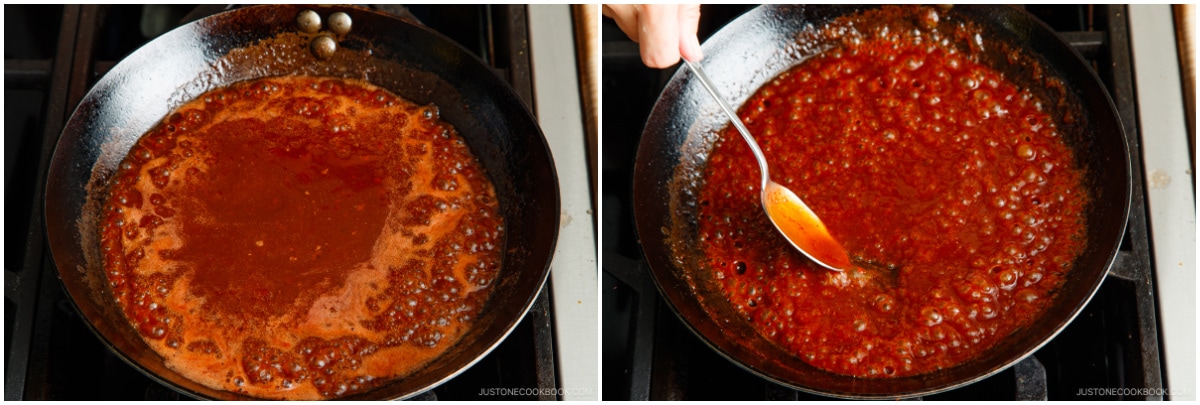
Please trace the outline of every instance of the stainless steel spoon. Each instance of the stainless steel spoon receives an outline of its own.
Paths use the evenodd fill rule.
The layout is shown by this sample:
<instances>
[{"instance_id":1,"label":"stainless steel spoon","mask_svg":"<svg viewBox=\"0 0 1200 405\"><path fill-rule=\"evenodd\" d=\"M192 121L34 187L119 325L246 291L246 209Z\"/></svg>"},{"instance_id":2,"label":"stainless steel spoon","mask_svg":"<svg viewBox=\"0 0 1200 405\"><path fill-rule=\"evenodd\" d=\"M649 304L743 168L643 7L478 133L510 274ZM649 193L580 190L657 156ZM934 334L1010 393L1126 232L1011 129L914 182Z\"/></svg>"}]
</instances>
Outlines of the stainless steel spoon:
<instances>
[{"instance_id":1,"label":"stainless steel spoon","mask_svg":"<svg viewBox=\"0 0 1200 405\"><path fill-rule=\"evenodd\" d=\"M694 72L702 85L717 102L750 147L760 168L761 178L761 202L768 217L777 230L782 233L791 245L818 264L831 270L842 271L850 267L851 263L846 251L829 233L826 227L817 216L796 194L786 187L769 180L768 165L761 150L756 142L735 112L718 93L710 80L699 65L684 58L684 63Z\"/></svg>"}]
</instances>

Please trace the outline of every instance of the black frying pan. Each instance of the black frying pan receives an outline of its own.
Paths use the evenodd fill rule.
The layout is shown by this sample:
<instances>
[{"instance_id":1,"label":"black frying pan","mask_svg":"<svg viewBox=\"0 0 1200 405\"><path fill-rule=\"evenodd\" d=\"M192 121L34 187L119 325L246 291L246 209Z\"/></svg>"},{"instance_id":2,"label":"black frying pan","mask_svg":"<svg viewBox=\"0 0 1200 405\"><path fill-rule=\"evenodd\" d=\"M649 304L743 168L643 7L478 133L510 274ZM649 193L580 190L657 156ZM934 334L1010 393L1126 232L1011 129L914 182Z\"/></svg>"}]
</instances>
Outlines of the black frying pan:
<instances>
[{"instance_id":1,"label":"black frying pan","mask_svg":"<svg viewBox=\"0 0 1200 405\"><path fill-rule=\"evenodd\" d=\"M956 6L942 16L943 25L954 18L973 22L981 28L986 62L1019 83L1045 90L1044 99L1058 102L1052 111L1060 117L1071 116L1073 124L1061 126L1082 167L1093 202L1086 213L1088 223L1087 246L1043 316L972 360L957 366L922 375L890 379L866 379L834 374L812 367L761 337L739 317L708 277L710 273L698 244L697 196L707 155L727 122L690 72L680 68L663 91L648 120L639 145L634 175L634 210L639 239L657 285L672 309L706 344L741 367L770 380L807 392L836 397L861 398L904 398L936 393L977 381L1008 368L1049 341L1077 315L1099 287L1116 256L1128 214L1131 189L1129 158L1121 122L1105 89L1081 57L1035 17L1013 7ZM706 40L702 64L720 91L737 106L746 100L758 87L822 47L821 43L798 43L796 37L826 23L862 10L865 6L764 6L746 13ZM1036 83L1021 83L1019 78L1032 77L1032 64L1006 62L1007 51L1018 51L1045 68L1046 78ZM1057 92L1046 81L1056 78L1063 84Z\"/></svg>"},{"instance_id":2,"label":"black frying pan","mask_svg":"<svg viewBox=\"0 0 1200 405\"><path fill-rule=\"evenodd\" d=\"M206 91L240 81L268 76L302 74L365 79L419 104L437 104L443 119L455 126L483 164L495 189L505 221L506 235L503 264L492 295L474 326L453 348L416 373L350 399L394 399L415 395L457 375L492 350L520 321L545 282L557 237L557 216L544 213L560 211L555 166L537 122L516 95L493 71L452 41L421 26L368 10L346 7L313 7L324 19L337 10L350 14L354 27L340 43L339 51L329 60L317 60L310 54L307 41L295 35L295 19L302 6L262 6L234 10L191 23L158 37L120 62L90 90L66 125L51 162L46 194L47 232L54 259L65 288L93 331L120 357L158 381L196 398L246 399L230 392L213 390L185 379L163 365L163 359L145 345L112 300L104 279L96 228L104 182L138 138L177 106Z\"/></svg>"}]
</instances>

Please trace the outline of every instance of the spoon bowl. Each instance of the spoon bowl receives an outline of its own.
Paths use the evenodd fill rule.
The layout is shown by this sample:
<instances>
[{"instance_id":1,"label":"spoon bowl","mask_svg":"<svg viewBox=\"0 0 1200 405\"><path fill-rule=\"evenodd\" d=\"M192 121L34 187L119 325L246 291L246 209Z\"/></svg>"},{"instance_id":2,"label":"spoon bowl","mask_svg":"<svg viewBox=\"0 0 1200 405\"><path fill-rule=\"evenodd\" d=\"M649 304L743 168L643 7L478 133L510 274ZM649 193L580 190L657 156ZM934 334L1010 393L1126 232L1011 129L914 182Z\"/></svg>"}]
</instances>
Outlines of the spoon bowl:
<instances>
[{"instance_id":1,"label":"spoon bowl","mask_svg":"<svg viewBox=\"0 0 1200 405\"><path fill-rule=\"evenodd\" d=\"M846 250L829 233L827 228L812 210L792 191L786 187L770 180L767 163L761 150L739 117L717 92L715 87L699 65L684 58L684 62L696 75L702 85L717 102L750 147L760 168L761 178L761 200L764 210L774 226L789 242L792 246L819 265L834 271L842 271L852 266Z\"/></svg>"},{"instance_id":2,"label":"spoon bowl","mask_svg":"<svg viewBox=\"0 0 1200 405\"><path fill-rule=\"evenodd\" d=\"M841 271L846 269L851 265L851 261L843 246L832 237L823 223L811 209L791 190L770 180L763 189L761 197L764 209L773 224L795 248L817 263L832 270Z\"/></svg>"}]
</instances>

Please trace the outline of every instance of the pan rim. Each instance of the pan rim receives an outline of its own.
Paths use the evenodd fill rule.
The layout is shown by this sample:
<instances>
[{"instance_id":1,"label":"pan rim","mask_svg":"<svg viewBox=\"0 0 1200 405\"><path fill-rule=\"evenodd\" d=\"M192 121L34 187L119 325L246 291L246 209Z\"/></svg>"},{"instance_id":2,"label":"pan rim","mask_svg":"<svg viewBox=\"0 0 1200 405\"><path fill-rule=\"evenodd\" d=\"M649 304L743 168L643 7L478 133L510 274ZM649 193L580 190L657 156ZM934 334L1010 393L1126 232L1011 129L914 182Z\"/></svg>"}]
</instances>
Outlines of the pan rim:
<instances>
[{"instance_id":1,"label":"pan rim","mask_svg":"<svg viewBox=\"0 0 1200 405\"><path fill-rule=\"evenodd\" d=\"M77 232L68 232L63 230L78 230L74 222L79 219L55 217L57 205L51 199L69 199L72 190L61 190L53 184L70 165L79 165L68 161L71 156L64 152L64 140L68 131L74 130L72 122L82 117L90 100L95 100L115 75L130 69L128 61L133 60L161 45L164 39L190 35L205 36L191 32L232 16L269 10L300 9L297 5L258 5L229 10L186 23L149 41L125 57L92 85L64 123L59 139L55 144L42 202L45 230L51 257L59 282L76 312L84 319L84 323L109 351L138 371L164 386L188 396L200 399L251 399L247 396L222 390L214 390L180 376L180 380L223 395L209 395L204 392L186 388L179 382L162 376L135 360L95 325L94 321L80 305L79 298L91 300L88 293L77 294L67 283L70 273L88 267L86 261L66 260L61 257L73 257L75 249L83 244ZM529 243L525 249L529 252L522 267L530 277L520 285L520 290L510 294L509 304L515 314L511 319L496 318L497 327L475 323L471 329L497 329L499 333L495 339L479 340L483 345L479 348L452 353L455 347L463 343L469 332L464 333L463 339L448 347L446 353L470 358L451 372L418 389L399 393L398 397L408 398L429 390L460 374L480 361L506 340L536 303L548 279L558 237L557 221L553 227L529 225L531 229L544 235L527 237L530 241L517 242L519 236L506 231L503 243L506 250L518 243ZM487 72L481 80L490 80L498 93L496 98L513 103L505 108L517 111L510 118L527 124L528 135L534 150L529 151L532 165L543 165L548 168L547 181L539 186L547 190L544 197L533 202L537 206L558 210L561 206L560 190L552 153L536 118L508 83L484 62L448 37L423 25L415 24L378 11L354 6L321 6L320 12L345 11L355 13L356 18L363 13L390 20L430 37L459 55L464 64L474 64L478 70ZM347 398L359 397L385 391L389 384ZM497 291L484 304L485 309L493 306ZM505 215L506 230L514 219ZM91 131L85 128L77 131L85 135ZM426 367L439 362L436 357ZM423 367L409 376L421 374ZM526 297L523 293L526 289L532 291ZM67 227L53 226L63 222ZM511 259L505 254L506 265ZM179 375L170 369L173 376Z\"/></svg>"},{"instance_id":2,"label":"pan rim","mask_svg":"<svg viewBox=\"0 0 1200 405\"><path fill-rule=\"evenodd\" d=\"M675 314L689 330L723 357L758 376L809 393L840 398L865 398L869 399L908 398L942 392L975 382L1000 372L1016 364L1048 343L1079 315L1099 289L1117 258L1120 242L1127 226L1132 190L1128 147L1125 140L1128 136L1119 125L1115 128L1120 136L1124 150L1120 167L1114 170L1123 171L1126 181L1123 190L1113 190L1124 194L1119 209L1122 219L1109 248L1107 241L1094 249L1098 251L1110 252L1104 261L1103 269L1091 284L1088 292L1066 317L1060 319L1047 337L1035 339L1037 343L1028 348L1022 346L1023 354L1016 355L983 373L956 383L911 392L853 393L824 390L791 381L747 363L709 336L694 323L695 308L701 308L701 317L712 317L704 304L696 304L695 293L679 292L671 289L688 286L677 273L684 272L672 263L678 260L671 254L672 248L663 246L670 220L649 219L654 216L663 216L662 210L667 202L647 202L648 198L639 198L638 195L664 194L664 189L672 189L667 183L677 181L678 177L656 173L664 167L677 169L686 155L678 150L667 153L649 150L666 146L674 148L688 144L689 140L647 140L656 125L663 125L655 120L665 120L672 125L690 125L671 118L655 118L660 115L680 112L662 104L669 92L687 92L688 83L686 69L678 69L664 88L648 119L637 153L634 175L634 215L642 252L658 291ZM773 5L759 7L744 14L724 27L705 42L705 55L711 55L710 41L727 39L733 31L745 34L747 24L738 20L762 18L773 10L791 7ZM1093 70L1085 68L1087 79L1103 94L1106 108L1101 114L1111 112L1112 118L1120 119L1111 98ZM1052 34L1059 42L1055 44L1067 49L1082 64L1082 59L1076 51ZM679 103L690 98L676 94L668 101ZM720 322L710 319L699 321L707 328ZM1048 32L1052 32L1039 19L1029 18ZM686 303L676 302L676 296L685 297ZM972 361L968 361L950 368L954 370ZM688 131L697 131L694 122ZM680 305L688 306L688 312L681 310ZM928 376L934 373L927 373L912 377ZM661 197L673 199L678 197ZM697 135L691 134L688 139Z\"/></svg>"}]
</instances>

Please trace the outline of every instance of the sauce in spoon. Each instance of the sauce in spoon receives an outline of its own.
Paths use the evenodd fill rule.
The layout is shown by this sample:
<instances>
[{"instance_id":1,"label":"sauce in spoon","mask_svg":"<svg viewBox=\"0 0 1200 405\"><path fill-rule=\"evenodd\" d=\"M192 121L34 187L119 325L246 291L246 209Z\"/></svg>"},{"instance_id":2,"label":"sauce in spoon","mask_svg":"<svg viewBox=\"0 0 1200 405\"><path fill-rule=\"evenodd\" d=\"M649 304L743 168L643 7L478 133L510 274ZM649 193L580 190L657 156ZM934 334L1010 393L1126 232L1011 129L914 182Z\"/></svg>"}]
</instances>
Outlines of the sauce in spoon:
<instances>
[{"instance_id":1,"label":"sauce in spoon","mask_svg":"<svg viewBox=\"0 0 1200 405\"><path fill-rule=\"evenodd\" d=\"M791 244L815 262L833 270L844 270L850 268L851 262L846 251L840 243L831 236L827 228L810 208L791 190L770 180L763 191L762 199L764 208L768 216L777 229L788 239Z\"/></svg>"}]
</instances>

